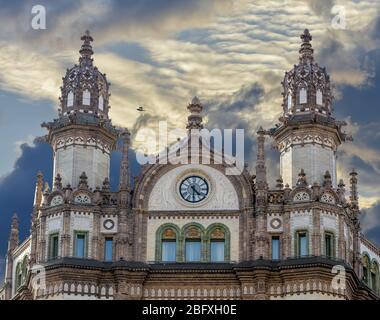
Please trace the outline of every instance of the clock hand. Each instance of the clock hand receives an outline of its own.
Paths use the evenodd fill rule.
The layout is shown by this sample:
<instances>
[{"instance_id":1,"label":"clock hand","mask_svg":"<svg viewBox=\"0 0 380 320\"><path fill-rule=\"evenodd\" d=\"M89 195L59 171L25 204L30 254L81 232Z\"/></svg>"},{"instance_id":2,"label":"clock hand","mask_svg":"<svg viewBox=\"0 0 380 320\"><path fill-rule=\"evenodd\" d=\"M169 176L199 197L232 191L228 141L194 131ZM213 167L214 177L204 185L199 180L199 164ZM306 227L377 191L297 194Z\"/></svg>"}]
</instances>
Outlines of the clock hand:
<instances>
[{"instance_id":1,"label":"clock hand","mask_svg":"<svg viewBox=\"0 0 380 320\"><path fill-rule=\"evenodd\" d=\"M194 186L191 186L191 187L195 193L197 193L199 195L201 194L196 190Z\"/></svg>"}]
</instances>

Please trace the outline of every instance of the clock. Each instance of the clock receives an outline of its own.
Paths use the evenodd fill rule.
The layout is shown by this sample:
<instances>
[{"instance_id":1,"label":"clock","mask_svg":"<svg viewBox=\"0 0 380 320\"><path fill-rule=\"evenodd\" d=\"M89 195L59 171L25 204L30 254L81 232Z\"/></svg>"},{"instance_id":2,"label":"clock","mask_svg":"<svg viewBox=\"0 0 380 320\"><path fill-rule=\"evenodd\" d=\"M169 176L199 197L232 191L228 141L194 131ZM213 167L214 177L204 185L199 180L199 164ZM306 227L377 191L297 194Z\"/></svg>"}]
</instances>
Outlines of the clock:
<instances>
[{"instance_id":1,"label":"clock","mask_svg":"<svg viewBox=\"0 0 380 320\"><path fill-rule=\"evenodd\" d=\"M86 194L80 194L76 196L74 200L75 203L84 204L90 204L91 202L91 201L90 197Z\"/></svg>"},{"instance_id":2,"label":"clock","mask_svg":"<svg viewBox=\"0 0 380 320\"><path fill-rule=\"evenodd\" d=\"M62 204L63 204L63 197L59 195L57 195L53 197L50 203L50 204L53 208L53 206L58 206Z\"/></svg>"},{"instance_id":3,"label":"clock","mask_svg":"<svg viewBox=\"0 0 380 320\"><path fill-rule=\"evenodd\" d=\"M182 181L179 187L179 191L182 198L186 201L192 203L197 203L205 199L207 196L209 192L209 187L208 183L204 178L197 176L189 176Z\"/></svg>"}]
</instances>

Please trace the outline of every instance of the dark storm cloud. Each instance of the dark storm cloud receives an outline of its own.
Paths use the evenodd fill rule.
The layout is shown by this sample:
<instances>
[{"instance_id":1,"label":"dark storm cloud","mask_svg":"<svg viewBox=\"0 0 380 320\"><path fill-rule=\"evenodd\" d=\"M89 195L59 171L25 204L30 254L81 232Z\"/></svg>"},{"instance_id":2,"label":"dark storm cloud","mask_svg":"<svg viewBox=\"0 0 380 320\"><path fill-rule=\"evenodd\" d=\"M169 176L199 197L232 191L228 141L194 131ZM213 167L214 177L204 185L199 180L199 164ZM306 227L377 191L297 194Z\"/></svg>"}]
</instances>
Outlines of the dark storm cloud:
<instances>
[{"instance_id":1,"label":"dark storm cloud","mask_svg":"<svg viewBox=\"0 0 380 320\"><path fill-rule=\"evenodd\" d=\"M35 147L25 144L21 146L21 155L17 161L11 174L3 178L0 182L0 279L0 283L2 279L1 274L4 273L4 264L11 221L13 213L17 212L20 222L20 241L23 241L29 234L30 224L33 202L36 178L37 171L41 171L44 175L44 181L48 182L50 186L52 181L53 163L51 147L47 144L36 143ZM121 158L121 151L114 151L111 157L111 169L110 174L111 190L116 191L119 183L119 174ZM129 154L130 164L130 168L132 176L139 175L140 167L136 160L135 152L131 149Z\"/></svg>"}]
</instances>

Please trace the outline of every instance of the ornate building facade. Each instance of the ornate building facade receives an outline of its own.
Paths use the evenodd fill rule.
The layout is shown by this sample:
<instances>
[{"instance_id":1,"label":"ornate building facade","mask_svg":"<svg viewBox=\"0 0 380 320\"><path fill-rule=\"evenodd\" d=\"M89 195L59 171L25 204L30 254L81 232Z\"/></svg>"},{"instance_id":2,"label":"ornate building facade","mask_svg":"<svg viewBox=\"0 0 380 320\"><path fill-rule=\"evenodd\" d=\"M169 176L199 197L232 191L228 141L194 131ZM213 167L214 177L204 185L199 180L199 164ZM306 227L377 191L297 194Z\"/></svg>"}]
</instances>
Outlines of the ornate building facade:
<instances>
[{"instance_id":1,"label":"ornate building facade","mask_svg":"<svg viewBox=\"0 0 380 320\"><path fill-rule=\"evenodd\" d=\"M30 235L23 243L19 243L17 215L13 216L8 247L5 284L0 293L0 299L321 299L379 299L379 272L380 250L360 233L357 172L352 171L348 180L348 193L343 180L337 180L336 153L340 144L351 139L341 130L345 123L334 119L329 75L314 60L310 33L306 29L301 36L299 63L285 75L283 83L283 114L278 125L268 131L260 128L256 135L258 148L255 175L250 174L246 166L239 175L226 175L226 169L232 165L221 155L222 163L215 163L217 152L208 145L201 145L210 149L209 163L169 164L156 163L144 165L132 188L130 181L128 152L130 141L129 130L114 128L109 117L109 84L106 78L93 64L92 39L88 32L84 36L78 64L69 70L63 79L58 120L42 124L48 131L46 140L54 150L54 180L51 189L40 172L37 177ZM280 154L280 175L273 190L268 185L264 147L266 138L272 138ZM200 137L192 129L202 129L202 103L195 97L188 106L188 136L181 143L193 148L189 142ZM111 193L109 179L110 156L120 138L123 143L119 190Z\"/></svg>"}]
</instances>

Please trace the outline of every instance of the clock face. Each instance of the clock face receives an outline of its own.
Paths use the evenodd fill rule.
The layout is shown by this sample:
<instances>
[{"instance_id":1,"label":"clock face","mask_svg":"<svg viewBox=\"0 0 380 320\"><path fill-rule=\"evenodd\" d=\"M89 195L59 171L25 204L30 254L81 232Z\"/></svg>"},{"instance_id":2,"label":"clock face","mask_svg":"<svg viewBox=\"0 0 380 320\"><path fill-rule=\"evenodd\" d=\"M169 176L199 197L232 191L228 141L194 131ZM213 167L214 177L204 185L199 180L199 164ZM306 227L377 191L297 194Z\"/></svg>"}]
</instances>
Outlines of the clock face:
<instances>
[{"instance_id":1,"label":"clock face","mask_svg":"<svg viewBox=\"0 0 380 320\"><path fill-rule=\"evenodd\" d=\"M189 176L181 182L180 187L180 193L182 198L186 201L192 203L197 203L205 199L207 196L209 192L209 187L207 182L205 179L198 176Z\"/></svg>"}]
</instances>

